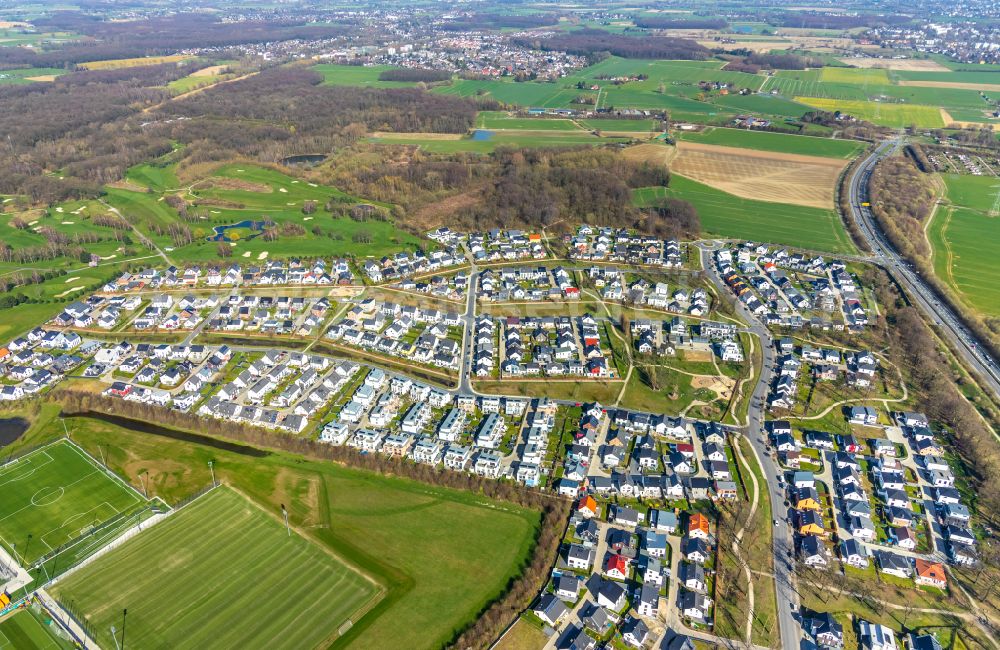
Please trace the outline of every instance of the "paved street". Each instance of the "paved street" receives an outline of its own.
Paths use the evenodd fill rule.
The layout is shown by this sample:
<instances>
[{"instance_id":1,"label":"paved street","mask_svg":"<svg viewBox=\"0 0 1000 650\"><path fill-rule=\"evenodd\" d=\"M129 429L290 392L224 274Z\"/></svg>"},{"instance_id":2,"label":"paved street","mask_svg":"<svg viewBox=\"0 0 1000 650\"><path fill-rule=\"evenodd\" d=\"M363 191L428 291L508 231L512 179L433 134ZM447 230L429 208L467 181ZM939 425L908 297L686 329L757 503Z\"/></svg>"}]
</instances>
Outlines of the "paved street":
<instances>
[{"instance_id":1,"label":"paved street","mask_svg":"<svg viewBox=\"0 0 1000 650\"><path fill-rule=\"evenodd\" d=\"M796 616L799 605L794 583L793 560L794 545L793 532L785 516L784 495L777 487L784 472L766 450L764 428L766 395L771 382L776 359L774 344L770 331L749 312L740 301L736 301L737 312L748 324L748 331L757 336L762 349L763 365L758 383L753 391L748 416L747 437L763 471L772 511L777 523L773 528L774 575L777 599L777 612L782 648L798 648L801 637L801 629ZM714 263L713 254L716 247L709 243L701 245L702 264L709 277L722 295L728 295L729 291L719 276Z\"/></svg>"}]
</instances>

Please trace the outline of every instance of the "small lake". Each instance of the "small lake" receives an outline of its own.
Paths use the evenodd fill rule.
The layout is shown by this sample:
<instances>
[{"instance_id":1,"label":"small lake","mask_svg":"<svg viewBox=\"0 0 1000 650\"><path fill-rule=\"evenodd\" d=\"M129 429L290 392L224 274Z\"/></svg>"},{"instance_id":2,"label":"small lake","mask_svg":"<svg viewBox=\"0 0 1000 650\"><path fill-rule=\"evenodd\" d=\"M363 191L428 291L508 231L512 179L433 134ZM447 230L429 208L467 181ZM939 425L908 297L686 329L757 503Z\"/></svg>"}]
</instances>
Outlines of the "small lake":
<instances>
[{"instance_id":1,"label":"small lake","mask_svg":"<svg viewBox=\"0 0 1000 650\"><path fill-rule=\"evenodd\" d=\"M226 242L233 241L226 235L226 231L233 229L248 229L256 233L249 238L252 238L263 231L264 221L245 220L238 223L213 227L215 234L206 238L209 241L219 241Z\"/></svg>"},{"instance_id":2,"label":"small lake","mask_svg":"<svg viewBox=\"0 0 1000 650\"><path fill-rule=\"evenodd\" d=\"M287 157L280 160L280 164L287 166L309 166L321 163L326 160L328 156L323 154L303 154Z\"/></svg>"},{"instance_id":3,"label":"small lake","mask_svg":"<svg viewBox=\"0 0 1000 650\"><path fill-rule=\"evenodd\" d=\"M494 131L482 129L477 129L472 132L471 140L476 141L486 141L491 140L495 133Z\"/></svg>"},{"instance_id":4,"label":"small lake","mask_svg":"<svg viewBox=\"0 0 1000 650\"><path fill-rule=\"evenodd\" d=\"M9 418L0 418L0 447L8 445L19 439L27 430L30 426L30 422L23 418L15 417Z\"/></svg>"}]
</instances>

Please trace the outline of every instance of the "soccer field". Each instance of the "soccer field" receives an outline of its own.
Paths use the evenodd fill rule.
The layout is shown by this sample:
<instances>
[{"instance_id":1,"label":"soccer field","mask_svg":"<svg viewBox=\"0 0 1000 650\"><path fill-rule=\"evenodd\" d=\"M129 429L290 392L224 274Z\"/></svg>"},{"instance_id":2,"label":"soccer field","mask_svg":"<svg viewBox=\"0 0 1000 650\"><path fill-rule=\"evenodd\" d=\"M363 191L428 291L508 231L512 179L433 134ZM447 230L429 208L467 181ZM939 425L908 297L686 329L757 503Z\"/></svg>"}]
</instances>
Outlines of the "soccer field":
<instances>
[{"instance_id":1,"label":"soccer field","mask_svg":"<svg viewBox=\"0 0 1000 650\"><path fill-rule=\"evenodd\" d=\"M32 612L22 609L4 618L0 625L0 650L60 650L74 647L70 641L56 636ZM47 618L45 614L38 615Z\"/></svg>"},{"instance_id":2,"label":"soccer field","mask_svg":"<svg viewBox=\"0 0 1000 650\"><path fill-rule=\"evenodd\" d=\"M120 624L123 609L127 609L128 646L138 648L309 648L329 645L345 623L376 600L380 587L297 533L289 536L280 521L231 489L222 487L215 489L163 521L58 582L49 592L64 604L74 602L73 609L87 622L91 636L104 648L115 647L109 627Z\"/></svg>"},{"instance_id":3,"label":"soccer field","mask_svg":"<svg viewBox=\"0 0 1000 650\"><path fill-rule=\"evenodd\" d=\"M143 506L146 500L116 477L109 474L85 453L69 441L64 440L39 449L0 468L0 542L9 553L31 563L64 544L117 516Z\"/></svg>"}]
</instances>

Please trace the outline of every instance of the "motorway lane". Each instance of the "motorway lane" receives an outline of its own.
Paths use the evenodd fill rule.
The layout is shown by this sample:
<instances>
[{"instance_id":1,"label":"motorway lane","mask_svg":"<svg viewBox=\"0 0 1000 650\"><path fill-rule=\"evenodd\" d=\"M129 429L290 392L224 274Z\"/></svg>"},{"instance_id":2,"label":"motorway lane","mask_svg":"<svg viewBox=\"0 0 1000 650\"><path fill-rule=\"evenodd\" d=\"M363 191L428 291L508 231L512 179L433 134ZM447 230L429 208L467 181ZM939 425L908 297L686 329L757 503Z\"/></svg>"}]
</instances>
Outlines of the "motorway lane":
<instances>
[{"instance_id":1,"label":"motorway lane","mask_svg":"<svg viewBox=\"0 0 1000 650\"><path fill-rule=\"evenodd\" d=\"M938 299L936 294L896 251L878 226L870 208L861 204L879 198L868 195L868 181L878 160L897 148L901 141L893 140L882 143L853 173L849 185L852 217L859 226L875 255L876 261L892 274L913 298L915 303L934 320L943 334L949 338L963 358L982 376L985 382L996 395L1000 396L1000 365L979 343L976 337L961 321L955 312L946 304Z\"/></svg>"}]
</instances>

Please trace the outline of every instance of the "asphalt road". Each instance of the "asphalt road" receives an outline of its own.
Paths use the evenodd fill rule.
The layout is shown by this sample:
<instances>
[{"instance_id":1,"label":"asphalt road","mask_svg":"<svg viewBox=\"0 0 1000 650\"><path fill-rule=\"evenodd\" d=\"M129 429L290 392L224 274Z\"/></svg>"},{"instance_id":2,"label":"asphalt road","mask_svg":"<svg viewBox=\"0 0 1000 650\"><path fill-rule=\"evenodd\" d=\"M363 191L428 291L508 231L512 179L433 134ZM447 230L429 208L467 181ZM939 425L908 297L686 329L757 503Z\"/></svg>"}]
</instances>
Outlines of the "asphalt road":
<instances>
[{"instance_id":1,"label":"asphalt road","mask_svg":"<svg viewBox=\"0 0 1000 650\"><path fill-rule=\"evenodd\" d=\"M763 353L763 363L760 377L753 391L748 416L746 435L760 461L765 479L764 488L769 496L772 515L777 523L773 526L772 547L777 604L777 614L782 648L793 649L800 647L802 633L797 617L799 605L794 584L794 540L784 504L785 494L779 487L784 475L776 460L767 452L764 428L766 398L773 376L776 360L775 346L770 331L737 300L736 307L741 316L749 325L747 329L758 337ZM714 248L702 245L701 252L703 267L722 295L729 295L729 288L723 283L716 269L713 257Z\"/></svg>"},{"instance_id":2,"label":"asphalt road","mask_svg":"<svg viewBox=\"0 0 1000 650\"><path fill-rule=\"evenodd\" d=\"M982 377L995 394L1000 395L1000 366L979 342L975 335L961 321L955 312L945 303L939 299L935 292L911 266L899 255L878 226L869 208L862 204L880 198L868 196L868 182L877 161L900 145L898 139L883 143L855 169L850 180L850 203L853 217L872 249L876 261L889 271L908 292L916 305L928 314L944 335L948 337L962 356Z\"/></svg>"}]
</instances>

